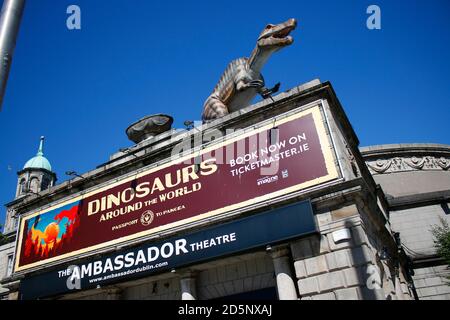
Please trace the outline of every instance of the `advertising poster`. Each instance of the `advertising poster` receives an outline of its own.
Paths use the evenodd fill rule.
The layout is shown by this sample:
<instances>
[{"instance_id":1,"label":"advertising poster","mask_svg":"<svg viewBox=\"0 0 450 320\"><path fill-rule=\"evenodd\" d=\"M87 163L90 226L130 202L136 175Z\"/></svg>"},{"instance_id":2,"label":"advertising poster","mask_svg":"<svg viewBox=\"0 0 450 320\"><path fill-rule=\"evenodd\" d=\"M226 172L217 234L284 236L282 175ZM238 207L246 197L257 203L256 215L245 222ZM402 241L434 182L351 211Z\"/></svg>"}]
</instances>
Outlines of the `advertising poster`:
<instances>
[{"instance_id":1,"label":"advertising poster","mask_svg":"<svg viewBox=\"0 0 450 320\"><path fill-rule=\"evenodd\" d=\"M151 235L157 232L218 215L314 186L338 178L338 173L331 143L326 133L325 124L320 107L316 106L299 113L274 121L263 127L217 144L177 160L123 179L41 211L27 215L21 220L15 264L15 272L25 270L75 256Z\"/></svg>"}]
</instances>

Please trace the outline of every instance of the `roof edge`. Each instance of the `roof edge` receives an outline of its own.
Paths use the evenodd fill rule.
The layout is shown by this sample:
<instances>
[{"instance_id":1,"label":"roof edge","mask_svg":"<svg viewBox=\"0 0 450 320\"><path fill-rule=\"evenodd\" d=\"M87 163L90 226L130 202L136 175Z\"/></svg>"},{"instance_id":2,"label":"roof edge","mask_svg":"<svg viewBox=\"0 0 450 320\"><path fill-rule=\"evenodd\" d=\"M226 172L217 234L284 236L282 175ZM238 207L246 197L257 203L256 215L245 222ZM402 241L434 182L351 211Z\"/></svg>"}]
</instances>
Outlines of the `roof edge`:
<instances>
[{"instance_id":1,"label":"roof edge","mask_svg":"<svg viewBox=\"0 0 450 320\"><path fill-rule=\"evenodd\" d=\"M450 145L443 144L425 143L406 143L404 144L388 144L369 146L359 148L361 153L365 158L368 157L399 154L409 154L413 153L418 154L422 153L447 155L450 156Z\"/></svg>"}]
</instances>

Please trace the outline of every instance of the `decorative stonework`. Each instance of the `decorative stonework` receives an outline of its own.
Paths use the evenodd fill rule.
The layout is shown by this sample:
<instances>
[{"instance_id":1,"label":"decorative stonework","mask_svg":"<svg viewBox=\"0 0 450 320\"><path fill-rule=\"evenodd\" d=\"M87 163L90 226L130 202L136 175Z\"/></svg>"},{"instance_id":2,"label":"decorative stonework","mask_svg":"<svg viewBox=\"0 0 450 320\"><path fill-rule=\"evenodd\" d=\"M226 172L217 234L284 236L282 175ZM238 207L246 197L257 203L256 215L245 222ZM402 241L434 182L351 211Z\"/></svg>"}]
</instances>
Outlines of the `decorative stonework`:
<instances>
[{"instance_id":1,"label":"decorative stonework","mask_svg":"<svg viewBox=\"0 0 450 320\"><path fill-rule=\"evenodd\" d=\"M361 173L356 161L356 160L349 146L345 143L345 146L347 159L351 165L352 170L355 177L357 177L361 176Z\"/></svg>"},{"instance_id":2,"label":"decorative stonework","mask_svg":"<svg viewBox=\"0 0 450 320\"><path fill-rule=\"evenodd\" d=\"M450 158L429 156L423 156L421 157L413 156L411 157L395 157L388 159L378 159L374 160L366 161L367 166L372 174L381 174L395 172L411 171L420 170L450 170Z\"/></svg>"},{"instance_id":3,"label":"decorative stonework","mask_svg":"<svg viewBox=\"0 0 450 320\"><path fill-rule=\"evenodd\" d=\"M5 220L4 233L7 234L8 234L16 231L18 219L18 217L16 217L16 212L14 208L7 208L6 221Z\"/></svg>"}]
</instances>

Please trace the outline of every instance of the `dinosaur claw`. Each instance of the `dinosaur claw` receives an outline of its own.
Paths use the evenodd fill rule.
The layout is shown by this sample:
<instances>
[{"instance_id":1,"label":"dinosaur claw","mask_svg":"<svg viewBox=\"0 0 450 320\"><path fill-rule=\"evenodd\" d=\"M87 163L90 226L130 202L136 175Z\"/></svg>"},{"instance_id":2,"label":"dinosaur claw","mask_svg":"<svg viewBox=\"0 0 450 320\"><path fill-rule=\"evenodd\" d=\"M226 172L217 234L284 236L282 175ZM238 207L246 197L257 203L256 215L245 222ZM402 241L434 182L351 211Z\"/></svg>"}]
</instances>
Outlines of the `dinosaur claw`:
<instances>
[{"instance_id":1,"label":"dinosaur claw","mask_svg":"<svg viewBox=\"0 0 450 320\"><path fill-rule=\"evenodd\" d=\"M248 85L249 87L260 88L264 86L264 82L260 80L254 80L248 83Z\"/></svg>"}]
</instances>

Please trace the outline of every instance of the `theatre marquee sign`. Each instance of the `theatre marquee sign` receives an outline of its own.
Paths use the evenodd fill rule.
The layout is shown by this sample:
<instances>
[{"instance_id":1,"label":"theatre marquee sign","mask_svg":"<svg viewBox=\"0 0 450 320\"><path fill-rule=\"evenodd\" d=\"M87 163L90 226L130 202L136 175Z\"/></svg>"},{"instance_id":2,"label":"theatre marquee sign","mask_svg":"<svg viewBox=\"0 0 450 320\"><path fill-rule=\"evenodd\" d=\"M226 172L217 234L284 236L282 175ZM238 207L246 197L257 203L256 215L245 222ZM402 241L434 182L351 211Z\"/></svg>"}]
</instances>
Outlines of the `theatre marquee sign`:
<instances>
[{"instance_id":1,"label":"theatre marquee sign","mask_svg":"<svg viewBox=\"0 0 450 320\"><path fill-rule=\"evenodd\" d=\"M86 255L92 251L114 246L133 239L143 238L158 232L180 226L268 200L336 179L338 175L331 143L326 133L325 123L320 107L316 106L299 113L274 121L270 124L160 166L152 168L38 212L27 215L21 219L15 262L15 273L51 263L70 260L74 256Z\"/></svg>"},{"instance_id":2,"label":"theatre marquee sign","mask_svg":"<svg viewBox=\"0 0 450 320\"><path fill-rule=\"evenodd\" d=\"M117 251L101 256L77 261L73 264L33 275L27 275L20 281L20 299L28 300L47 297L65 293L70 293L129 280L140 278L197 263L206 261L249 250L256 250L288 240L316 233L317 229L310 201L307 200L254 215L179 236L153 242L144 242L138 246Z\"/></svg>"}]
</instances>

